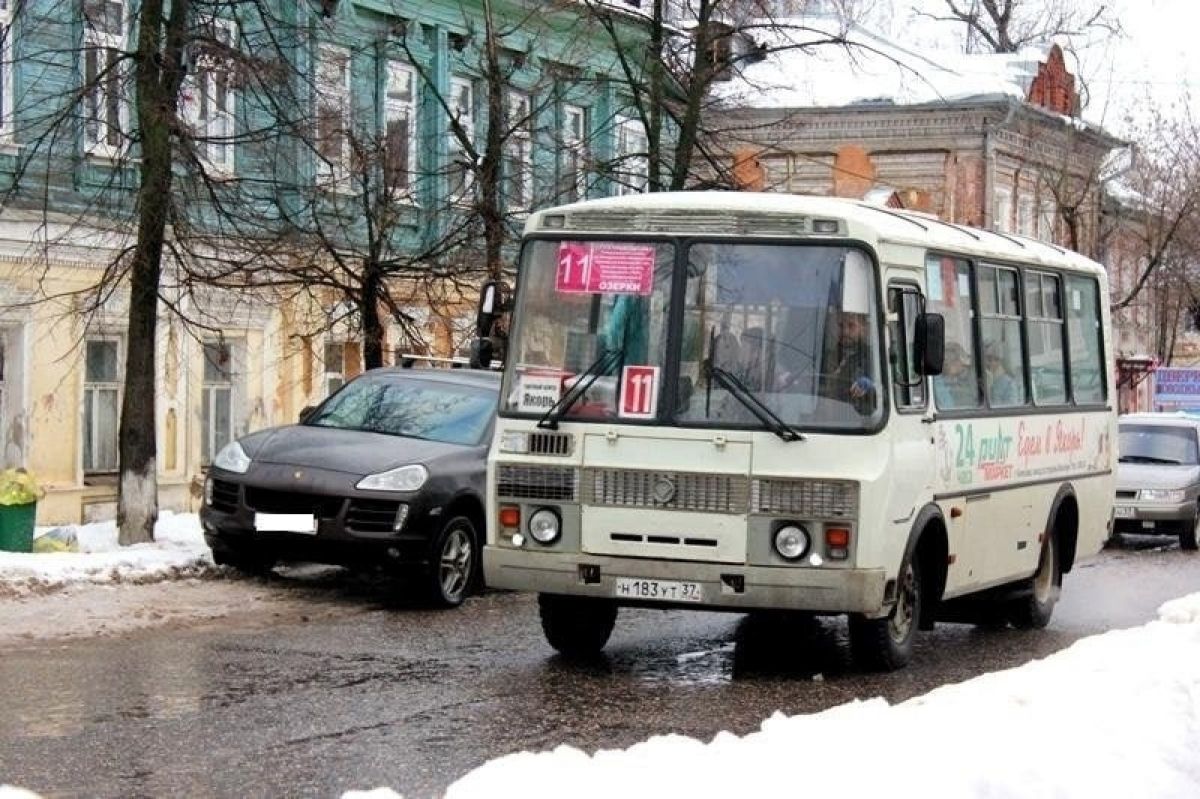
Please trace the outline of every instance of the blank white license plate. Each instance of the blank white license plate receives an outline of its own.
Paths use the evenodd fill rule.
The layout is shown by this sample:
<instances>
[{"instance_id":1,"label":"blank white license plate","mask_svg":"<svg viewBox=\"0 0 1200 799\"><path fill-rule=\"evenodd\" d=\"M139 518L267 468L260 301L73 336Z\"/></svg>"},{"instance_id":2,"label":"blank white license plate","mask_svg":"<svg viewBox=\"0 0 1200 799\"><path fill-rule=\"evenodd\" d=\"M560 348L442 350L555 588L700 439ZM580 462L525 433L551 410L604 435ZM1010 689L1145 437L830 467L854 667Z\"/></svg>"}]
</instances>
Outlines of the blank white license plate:
<instances>
[{"instance_id":1,"label":"blank white license plate","mask_svg":"<svg viewBox=\"0 0 1200 799\"><path fill-rule=\"evenodd\" d=\"M669 581L622 577L616 579L614 587L614 596L624 599L653 600L675 602L703 602L702 587L700 583L683 581Z\"/></svg>"},{"instance_id":2,"label":"blank white license plate","mask_svg":"<svg viewBox=\"0 0 1200 799\"><path fill-rule=\"evenodd\" d=\"M1135 514L1135 509L1130 506L1116 506L1114 510L1115 518L1123 518L1121 519L1133 518Z\"/></svg>"},{"instance_id":3,"label":"blank white license plate","mask_svg":"<svg viewBox=\"0 0 1200 799\"><path fill-rule=\"evenodd\" d=\"M287 532L307 534L315 534L317 529L316 520L314 514L295 514L255 513L255 527L258 532Z\"/></svg>"}]
</instances>

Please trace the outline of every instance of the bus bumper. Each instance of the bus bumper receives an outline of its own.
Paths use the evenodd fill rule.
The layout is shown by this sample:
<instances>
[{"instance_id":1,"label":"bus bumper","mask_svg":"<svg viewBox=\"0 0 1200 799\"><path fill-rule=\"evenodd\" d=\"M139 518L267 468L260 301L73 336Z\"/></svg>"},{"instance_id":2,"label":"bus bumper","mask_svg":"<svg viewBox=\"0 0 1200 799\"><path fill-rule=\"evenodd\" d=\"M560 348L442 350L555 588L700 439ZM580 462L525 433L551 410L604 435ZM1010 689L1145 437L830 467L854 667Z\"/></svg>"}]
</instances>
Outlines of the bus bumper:
<instances>
[{"instance_id":1,"label":"bus bumper","mask_svg":"<svg viewBox=\"0 0 1200 799\"><path fill-rule=\"evenodd\" d=\"M671 605L677 607L735 610L770 609L810 611L820 613L860 613L874 617L887 613L884 601L887 578L884 569L863 569L796 567L766 567L681 561L668 562L573 553L551 553L486 546L483 553L485 580L487 587L544 593L608 598L627 605ZM702 600L693 602L631 600L617 595L618 578L698 583Z\"/></svg>"}]
</instances>

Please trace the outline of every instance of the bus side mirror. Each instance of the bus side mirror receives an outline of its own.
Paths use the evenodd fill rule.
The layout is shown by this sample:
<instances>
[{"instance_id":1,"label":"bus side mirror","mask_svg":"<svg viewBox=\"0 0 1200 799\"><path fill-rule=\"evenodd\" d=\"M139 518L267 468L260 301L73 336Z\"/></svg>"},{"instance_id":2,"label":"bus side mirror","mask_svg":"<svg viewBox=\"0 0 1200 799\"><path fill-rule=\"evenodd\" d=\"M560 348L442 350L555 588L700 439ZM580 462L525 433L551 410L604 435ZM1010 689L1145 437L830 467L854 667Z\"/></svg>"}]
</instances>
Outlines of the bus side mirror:
<instances>
[{"instance_id":1,"label":"bus side mirror","mask_svg":"<svg viewBox=\"0 0 1200 799\"><path fill-rule=\"evenodd\" d=\"M945 340L945 323L942 314L925 312L916 317L914 342L916 358L920 375L933 376L940 375L943 369Z\"/></svg>"},{"instance_id":2,"label":"bus side mirror","mask_svg":"<svg viewBox=\"0 0 1200 799\"><path fill-rule=\"evenodd\" d=\"M490 335L493 324L502 312L502 301L500 285L497 281L489 280L481 288L477 307L476 326L476 336L483 337Z\"/></svg>"}]
</instances>

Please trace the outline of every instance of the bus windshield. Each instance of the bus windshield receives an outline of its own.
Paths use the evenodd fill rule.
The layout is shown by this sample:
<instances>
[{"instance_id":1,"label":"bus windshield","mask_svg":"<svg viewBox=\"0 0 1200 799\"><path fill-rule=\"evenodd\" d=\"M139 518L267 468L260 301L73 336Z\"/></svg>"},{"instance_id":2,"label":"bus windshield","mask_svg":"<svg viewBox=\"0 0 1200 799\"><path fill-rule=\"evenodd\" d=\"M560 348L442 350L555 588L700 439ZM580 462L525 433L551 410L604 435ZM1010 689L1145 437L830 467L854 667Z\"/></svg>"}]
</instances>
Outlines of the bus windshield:
<instances>
[{"instance_id":1,"label":"bus windshield","mask_svg":"<svg viewBox=\"0 0 1200 799\"><path fill-rule=\"evenodd\" d=\"M559 414L564 418L656 421L687 426L770 429L765 420L773 416L787 428L868 429L876 427L884 412L874 271L867 257L857 249L842 246L696 242L685 246L682 260L675 257L682 244L644 241L536 241L525 246L502 404L503 412L543 415L551 411L578 379L588 390ZM682 325L673 336L669 331L673 279L678 259L683 289ZM664 385L667 372L674 376L673 385Z\"/></svg>"}]
</instances>

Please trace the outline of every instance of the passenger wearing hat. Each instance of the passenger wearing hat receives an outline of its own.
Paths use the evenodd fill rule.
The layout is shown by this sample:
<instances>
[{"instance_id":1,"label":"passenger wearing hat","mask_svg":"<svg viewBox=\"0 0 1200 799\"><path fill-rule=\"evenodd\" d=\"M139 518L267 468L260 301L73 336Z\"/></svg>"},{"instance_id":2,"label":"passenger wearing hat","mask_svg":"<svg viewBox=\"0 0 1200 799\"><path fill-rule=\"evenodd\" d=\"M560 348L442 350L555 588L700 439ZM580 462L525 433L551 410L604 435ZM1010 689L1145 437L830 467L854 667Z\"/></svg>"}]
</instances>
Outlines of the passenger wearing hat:
<instances>
[{"instance_id":1,"label":"passenger wearing hat","mask_svg":"<svg viewBox=\"0 0 1200 799\"><path fill-rule=\"evenodd\" d=\"M949 342L945 345L943 369L941 374L934 378L934 396L939 409L974 408L980 404L979 383L962 346L956 342Z\"/></svg>"}]
</instances>

